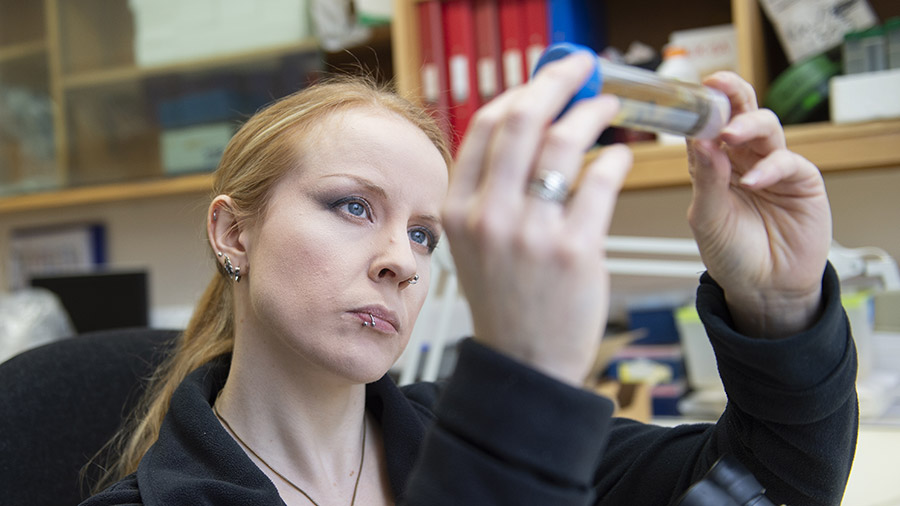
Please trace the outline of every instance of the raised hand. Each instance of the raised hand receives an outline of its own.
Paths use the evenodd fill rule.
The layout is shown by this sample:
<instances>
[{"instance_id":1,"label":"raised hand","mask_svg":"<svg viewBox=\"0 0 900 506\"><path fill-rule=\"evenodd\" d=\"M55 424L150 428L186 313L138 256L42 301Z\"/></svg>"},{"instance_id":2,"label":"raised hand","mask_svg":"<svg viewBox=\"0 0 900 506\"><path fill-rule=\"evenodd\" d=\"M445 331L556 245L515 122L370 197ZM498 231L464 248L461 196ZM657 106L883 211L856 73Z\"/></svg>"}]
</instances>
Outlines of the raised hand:
<instances>
[{"instance_id":1,"label":"raised hand","mask_svg":"<svg viewBox=\"0 0 900 506\"><path fill-rule=\"evenodd\" d=\"M590 368L608 316L609 282L605 266L604 243L618 191L631 162L630 150L622 146L610 147L582 172L584 154L611 120L618 107L615 100L605 96L579 102L555 123L555 119L586 78L593 64L593 56L578 53L545 66L529 84L512 89L479 110L461 147L452 175L443 218L464 291L471 306L476 339L545 373L579 386Z\"/></svg>"},{"instance_id":2,"label":"raised hand","mask_svg":"<svg viewBox=\"0 0 900 506\"><path fill-rule=\"evenodd\" d=\"M811 162L787 149L783 129L773 112L758 108L754 89L734 73L718 72L706 79L704 84L722 90L731 100L732 118L717 141L688 141L688 150L693 188L693 195L688 218L709 273L724 289L727 303L738 329L747 335L771 338L783 337L805 329L814 321L820 308L822 276L832 238L831 214L821 174Z\"/></svg>"}]
</instances>

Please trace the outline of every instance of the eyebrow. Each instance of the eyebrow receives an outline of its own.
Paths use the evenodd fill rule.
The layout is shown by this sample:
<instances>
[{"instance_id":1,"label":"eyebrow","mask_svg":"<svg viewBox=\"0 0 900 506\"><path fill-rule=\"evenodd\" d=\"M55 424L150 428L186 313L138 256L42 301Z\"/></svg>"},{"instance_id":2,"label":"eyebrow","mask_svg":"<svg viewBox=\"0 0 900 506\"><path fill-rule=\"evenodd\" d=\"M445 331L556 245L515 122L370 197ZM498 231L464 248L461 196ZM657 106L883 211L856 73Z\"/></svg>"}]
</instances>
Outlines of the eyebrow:
<instances>
[{"instance_id":1,"label":"eyebrow","mask_svg":"<svg viewBox=\"0 0 900 506\"><path fill-rule=\"evenodd\" d=\"M379 195L382 198L387 199L388 197L387 192L380 186L364 178L353 174L345 173L336 173L334 174L329 174L322 177L325 178L346 178L354 181L364 187L368 190Z\"/></svg>"},{"instance_id":2,"label":"eyebrow","mask_svg":"<svg viewBox=\"0 0 900 506\"><path fill-rule=\"evenodd\" d=\"M363 177L354 174L346 173L336 173L323 176L323 178L343 178L350 179L354 181L385 200L389 200L388 195L384 188ZM418 219L428 222L430 225L438 229L436 232L442 233L442 221L438 216L427 214L417 216Z\"/></svg>"}]
</instances>

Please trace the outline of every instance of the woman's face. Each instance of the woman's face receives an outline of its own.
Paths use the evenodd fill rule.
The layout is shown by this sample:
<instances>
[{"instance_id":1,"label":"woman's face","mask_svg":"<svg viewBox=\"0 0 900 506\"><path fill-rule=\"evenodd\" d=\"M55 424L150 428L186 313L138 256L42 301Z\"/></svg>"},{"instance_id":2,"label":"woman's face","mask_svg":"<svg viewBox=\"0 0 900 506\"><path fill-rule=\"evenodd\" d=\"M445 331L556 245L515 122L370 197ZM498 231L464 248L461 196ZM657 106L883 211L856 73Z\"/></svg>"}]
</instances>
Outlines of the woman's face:
<instances>
[{"instance_id":1,"label":"woman's face","mask_svg":"<svg viewBox=\"0 0 900 506\"><path fill-rule=\"evenodd\" d=\"M261 345L283 347L296 351L304 362L356 382L370 382L383 376L405 348L429 287L431 251L442 234L438 215L448 187L448 170L440 153L421 130L400 117L387 112L359 109L331 115L319 128L313 140L307 140L299 164L275 185L266 216L241 234L249 265L247 276L250 304L246 317ZM417 285L406 281L418 273Z\"/></svg>"}]
</instances>

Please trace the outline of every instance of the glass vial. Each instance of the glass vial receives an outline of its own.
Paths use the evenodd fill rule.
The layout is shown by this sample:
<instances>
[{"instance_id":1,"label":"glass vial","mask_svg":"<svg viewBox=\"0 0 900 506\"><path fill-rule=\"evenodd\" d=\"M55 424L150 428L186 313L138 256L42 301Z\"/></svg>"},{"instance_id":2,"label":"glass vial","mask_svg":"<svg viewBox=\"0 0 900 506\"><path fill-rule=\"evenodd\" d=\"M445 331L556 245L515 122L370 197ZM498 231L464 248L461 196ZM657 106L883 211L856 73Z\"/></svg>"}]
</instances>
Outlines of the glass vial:
<instances>
[{"instance_id":1,"label":"glass vial","mask_svg":"<svg viewBox=\"0 0 900 506\"><path fill-rule=\"evenodd\" d=\"M862 42L862 32L849 32L844 35L842 48L843 72L846 75L861 73L866 72L866 57Z\"/></svg>"},{"instance_id":2,"label":"glass vial","mask_svg":"<svg viewBox=\"0 0 900 506\"><path fill-rule=\"evenodd\" d=\"M620 102L620 111L612 121L613 125L655 132L662 132L702 139L714 139L730 119L730 103L727 97L717 90L694 83L688 83L662 77L651 71L611 62L595 56L597 63L594 71L582 88L573 98L568 107L576 101L603 93L616 96ZM576 51L593 51L587 47L569 43L558 43L549 46L539 60L535 72L547 63L561 58Z\"/></svg>"},{"instance_id":3,"label":"glass vial","mask_svg":"<svg viewBox=\"0 0 900 506\"><path fill-rule=\"evenodd\" d=\"M892 17L885 21L884 26L887 48L887 63L889 69L900 69L900 17Z\"/></svg>"}]
</instances>

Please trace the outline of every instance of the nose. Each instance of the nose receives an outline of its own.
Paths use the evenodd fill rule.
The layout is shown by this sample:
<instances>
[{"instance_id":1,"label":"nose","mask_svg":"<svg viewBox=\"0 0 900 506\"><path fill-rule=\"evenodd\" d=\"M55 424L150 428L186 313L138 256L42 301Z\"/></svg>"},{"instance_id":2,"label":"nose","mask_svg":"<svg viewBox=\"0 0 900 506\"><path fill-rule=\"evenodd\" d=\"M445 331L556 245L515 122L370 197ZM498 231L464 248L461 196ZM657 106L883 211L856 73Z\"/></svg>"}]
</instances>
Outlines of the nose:
<instances>
[{"instance_id":1,"label":"nose","mask_svg":"<svg viewBox=\"0 0 900 506\"><path fill-rule=\"evenodd\" d=\"M370 270L370 278L378 282L389 281L387 282L403 283L415 275L418 267L417 259L409 240L407 231L404 225L401 231L396 231L385 235L376 246L376 250Z\"/></svg>"}]
</instances>

